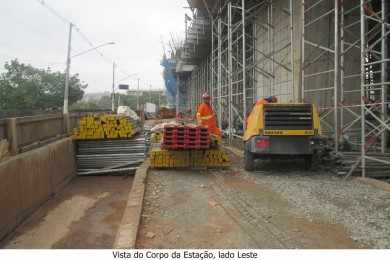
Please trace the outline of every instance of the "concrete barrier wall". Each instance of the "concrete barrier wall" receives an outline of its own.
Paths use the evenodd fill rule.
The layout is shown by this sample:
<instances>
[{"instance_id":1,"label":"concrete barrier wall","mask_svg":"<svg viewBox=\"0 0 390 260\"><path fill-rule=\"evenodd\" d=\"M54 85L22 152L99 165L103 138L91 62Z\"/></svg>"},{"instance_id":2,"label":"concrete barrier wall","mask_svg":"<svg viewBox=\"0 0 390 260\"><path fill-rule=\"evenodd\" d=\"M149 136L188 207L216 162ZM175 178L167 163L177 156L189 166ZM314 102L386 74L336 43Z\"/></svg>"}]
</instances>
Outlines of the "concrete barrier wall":
<instances>
[{"instance_id":1,"label":"concrete barrier wall","mask_svg":"<svg viewBox=\"0 0 390 260\"><path fill-rule=\"evenodd\" d=\"M85 113L74 113L65 118L63 114L52 114L21 117L0 119L0 139L7 139L10 145L10 151L11 155L14 155L37 148L55 140L71 135L73 129L77 127L81 116L85 115ZM69 131L67 131L66 123L69 122Z\"/></svg>"},{"instance_id":2,"label":"concrete barrier wall","mask_svg":"<svg viewBox=\"0 0 390 260\"><path fill-rule=\"evenodd\" d=\"M43 116L24 117L16 118L16 131L18 143L18 147L20 148L38 141L49 139L66 133L65 130L64 120L62 115L41 115Z\"/></svg>"},{"instance_id":3,"label":"concrete barrier wall","mask_svg":"<svg viewBox=\"0 0 390 260\"><path fill-rule=\"evenodd\" d=\"M43 147L11 157L10 159L0 163L0 240L16 228L20 223L53 195L68 181L75 175L75 166L74 147L71 138L66 138L49 144Z\"/></svg>"},{"instance_id":4,"label":"concrete barrier wall","mask_svg":"<svg viewBox=\"0 0 390 260\"><path fill-rule=\"evenodd\" d=\"M6 121L4 119L0 119L0 139L2 139L6 138Z\"/></svg>"}]
</instances>

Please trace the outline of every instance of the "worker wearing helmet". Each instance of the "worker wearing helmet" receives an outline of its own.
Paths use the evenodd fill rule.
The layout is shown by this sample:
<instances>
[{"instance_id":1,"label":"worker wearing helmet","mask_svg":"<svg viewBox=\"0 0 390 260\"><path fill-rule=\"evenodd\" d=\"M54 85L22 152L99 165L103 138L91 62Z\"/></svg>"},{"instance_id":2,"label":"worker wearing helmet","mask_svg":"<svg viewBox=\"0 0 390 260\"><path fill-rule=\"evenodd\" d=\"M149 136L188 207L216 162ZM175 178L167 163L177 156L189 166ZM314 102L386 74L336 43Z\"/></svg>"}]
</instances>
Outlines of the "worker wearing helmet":
<instances>
[{"instance_id":1,"label":"worker wearing helmet","mask_svg":"<svg viewBox=\"0 0 390 260\"><path fill-rule=\"evenodd\" d=\"M221 131L217 126L217 119L215 114L210 104L210 97L208 93L207 92L202 95L203 102L198 106L196 117L199 125L206 126L207 126L211 134L213 134L220 137L221 135Z\"/></svg>"}]
</instances>

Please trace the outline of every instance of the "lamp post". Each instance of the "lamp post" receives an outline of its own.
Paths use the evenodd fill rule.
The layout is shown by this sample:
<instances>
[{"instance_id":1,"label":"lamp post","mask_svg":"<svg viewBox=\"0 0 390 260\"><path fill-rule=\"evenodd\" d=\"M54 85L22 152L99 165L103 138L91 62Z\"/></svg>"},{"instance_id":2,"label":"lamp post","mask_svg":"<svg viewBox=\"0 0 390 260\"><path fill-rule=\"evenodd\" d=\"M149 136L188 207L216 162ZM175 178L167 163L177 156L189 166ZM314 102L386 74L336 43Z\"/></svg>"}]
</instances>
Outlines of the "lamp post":
<instances>
[{"instance_id":1,"label":"lamp post","mask_svg":"<svg viewBox=\"0 0 390 260\"><path fill-rule=\"evenodd\" d=\"M72 33L73 25L74 24L70 23L69 31L68 46L66 67L65 84L64 97L63 114L68 114L68 108L69 90L69 75L71 59L71 45ZM68 124L66 127L67 133L68 131Z\"/></svg>"},{"instance_id":2,"label":"lamp post","mask_svg":"<svg viewBox=\"0 0 390 260\"><path fill-rule=\"evenodd\" d=\"M140 106L139 97L140 83L140 78L138 78L137 81L137 93L136 91L137 97L137 111L140 111Z\"/></svg>"},{"instance_id":3,"label":"lamp post","mask_svg":"<svg viewBox=\"0 0 390 260\"><path fill-rule=\"evenodd\" d=\"M99 45L87 50L71 56L71 50L72 30L74 25L70 22L69 33L68 43L67 60L66 67L65 84L64 97L63 114L66 115L69 113L69 107L68 109L69 103L69 83L70 71L71 59L82 55L107 45L112 45L116 43L112 42L109 42ZM67 126L66 127L68 132L69 125L66 122Z\"/></svg>"},{"instance_id":4,"label":"lamp post","mask_svg":"<svg viewBox=\"0 0 390 260\"><path fill-rule=\"evenodd\" d=\"M112 111L114 114L115 110L115 76L116 64L117 63L113 62L113 66L112 81L112 99L111 97L112 101Z\"/></svg>"},{"instance_id":5,"label":"lamp post","mask_svg":"<svg viewBox=\"0 0 390 260\"><path fill-rule=\"evenodd\" d=\"M72 56L70 57L73 58L74 58L82 55L92 51L108 45L115 45L115 42L106 42L108 43L104 43L96 46L90 49L83 51Z\"/></svg>"}]
</instances>

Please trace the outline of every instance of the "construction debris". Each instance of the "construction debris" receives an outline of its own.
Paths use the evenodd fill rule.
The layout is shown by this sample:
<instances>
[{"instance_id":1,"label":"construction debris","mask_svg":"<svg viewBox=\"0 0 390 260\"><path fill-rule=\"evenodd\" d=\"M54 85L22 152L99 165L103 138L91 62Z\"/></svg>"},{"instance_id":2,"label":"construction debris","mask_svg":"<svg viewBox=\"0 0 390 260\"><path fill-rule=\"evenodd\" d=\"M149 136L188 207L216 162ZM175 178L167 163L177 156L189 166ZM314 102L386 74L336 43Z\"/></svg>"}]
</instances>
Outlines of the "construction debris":
<instances>
[{"instance_id":1,"label":"construction debris","mask_svg":"<svg viewBox=\"0 0 390 260\"><path fill-rule=\"evenodd\" d=\"M130 138L134 136L141 129L129 117L112 115L101 115L97 116L93 115L87 115L89 116L82 117L79 122L79 128L74 130L74 135L73 135L76 140L86 140L90 139L94 140L99 139L109 139Z\"/></svg>"},{"instance_id":2,"label":"construction debris","mask_svg":"<svg viewBox=\"0 0 390 260\"><path fill-rule=\"evenodd\" d=\"M376 160L366 160L366 177L379 178L390 178L390 154L386 153L373 153L371 152L366 154L368 156L375 157ZM362 172L360 152L343 152L342 162L342 166L339 170L339 175L349 174L350 175L358 175L360 176Z\"/></svg>"},{"instance_id":3,"label":"construction debris","mask_svg":"<svg viewBox=\"0 0 390 260\"><path fill-rule=\"evenodd\" d=\"M158 118L163 119L165 119L174 118L176 113L175 109L165 108L166 107L161 107L158 112Z\"/></svg>"},{"instance_id":4,"label":"construction debris","mask_svg":"<svg viewBox=\"0 0 390 260\"><path fill-rule=\"evenodd\" d=\"M317 153L314 159L315 169L333 173L343 177L347 178L351 176L360 176L362 172L360 152L354 151L343 151L335 152L333 146L324 140L320 150ZM366 177L377 178L390 178L390 153L381 153L367 152L367 156L377 158L374 160L366 160Z\"/></svg>"}]
</instances>

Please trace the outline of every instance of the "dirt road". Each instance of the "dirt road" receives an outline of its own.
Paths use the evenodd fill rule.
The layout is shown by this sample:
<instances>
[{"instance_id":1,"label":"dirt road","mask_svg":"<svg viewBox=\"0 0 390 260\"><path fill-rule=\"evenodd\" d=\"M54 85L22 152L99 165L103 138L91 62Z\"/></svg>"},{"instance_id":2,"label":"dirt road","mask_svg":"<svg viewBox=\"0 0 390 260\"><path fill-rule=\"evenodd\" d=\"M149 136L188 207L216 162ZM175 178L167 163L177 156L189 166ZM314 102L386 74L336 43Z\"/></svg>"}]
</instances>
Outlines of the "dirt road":
<instances>
[{"instance_id":1,"label":"dirt road","mask_svg":"<svg viewBox=\"0 0 390 260\"><path fill-rule=\"evenodd\" d=\"M121 220L131 186L133 177L116 176L97 176L95 177L89 176L76 178L70 183L54 198L32 215L23 225L18 228L13 236L3 243L3 247L11 249L15 248L28 249L37 249L59 248L66 249L99 248L112 248L116 233Z\"/></svg>"},{"instance_id":2,"label":"dirt road","mask_svg":"<svg viewBox=\"0 0 390 260\"><path fill-rule=\"evenodd\" d=\"M365 248L370 247L385 248L390 246L389 232L390 218L386 218L386 203L390 202L390 193L353 181L347 183L326 173L312 172L302 172L298 163L284 167L265 166L263 171L251 173L242 170L242 161L239 157L231 155L233 160L233 167L228 170L190 171L158 171L154 170L149 173L143 217L137 246L141 248L306 248ZM369 218L373 219L383 217L382 222L371 223L363 220ZM376 212L372 211L372 202L375 202ZM362 198L363 192L368 197Z\"/></svg>"}]
</instances>

